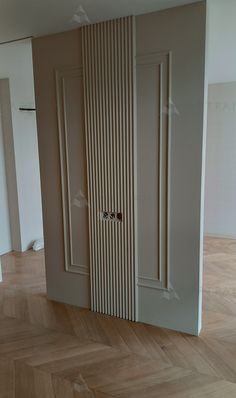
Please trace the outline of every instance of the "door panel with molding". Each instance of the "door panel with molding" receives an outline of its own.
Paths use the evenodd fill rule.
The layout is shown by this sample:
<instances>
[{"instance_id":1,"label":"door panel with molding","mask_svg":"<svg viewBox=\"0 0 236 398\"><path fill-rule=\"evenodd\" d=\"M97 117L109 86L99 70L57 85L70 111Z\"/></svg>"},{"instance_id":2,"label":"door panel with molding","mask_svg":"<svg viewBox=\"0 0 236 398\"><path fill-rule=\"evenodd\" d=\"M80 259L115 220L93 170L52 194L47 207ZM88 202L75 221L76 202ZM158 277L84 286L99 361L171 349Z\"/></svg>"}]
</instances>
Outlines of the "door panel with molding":
<instances>
[{"instance_id":1,"label":"door panel with molding","mask_svg":"<svg viewBox=\"0 0 236 398\"><path fill-rule=\"evenodd\" d=\"M206 10L205 1L190 5L139 16L136 19L137 65L137 141L138 225L138 319L143 322L198 335L201 328L202 239L203 235L202 223L203 151L205 137L204 130L205 70L205 38Z\"/></svg>"}]
</instances>

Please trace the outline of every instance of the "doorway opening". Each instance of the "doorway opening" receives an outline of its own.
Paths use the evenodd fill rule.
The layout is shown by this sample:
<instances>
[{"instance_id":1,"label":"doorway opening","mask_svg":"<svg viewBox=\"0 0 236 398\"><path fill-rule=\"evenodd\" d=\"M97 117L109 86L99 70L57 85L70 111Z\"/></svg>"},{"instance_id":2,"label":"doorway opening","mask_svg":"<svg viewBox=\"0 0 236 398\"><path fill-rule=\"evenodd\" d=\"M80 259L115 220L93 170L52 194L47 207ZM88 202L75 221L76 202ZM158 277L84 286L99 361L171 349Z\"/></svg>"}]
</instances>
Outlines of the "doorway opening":
<instances>
[{"instance_id":1,"label":"doorway opening","mask_svg":"<svg viewBox=\"0 0 236 398\"><path fill-rule=\"evenodd\" d=\"M41 195L39 163L35 105L31 39L24 40L0 45L0 221L0 257L10 252L22 253L32 248L34 242L40 240L43 247L43 229Z\"/></svg>"}]
</instances>

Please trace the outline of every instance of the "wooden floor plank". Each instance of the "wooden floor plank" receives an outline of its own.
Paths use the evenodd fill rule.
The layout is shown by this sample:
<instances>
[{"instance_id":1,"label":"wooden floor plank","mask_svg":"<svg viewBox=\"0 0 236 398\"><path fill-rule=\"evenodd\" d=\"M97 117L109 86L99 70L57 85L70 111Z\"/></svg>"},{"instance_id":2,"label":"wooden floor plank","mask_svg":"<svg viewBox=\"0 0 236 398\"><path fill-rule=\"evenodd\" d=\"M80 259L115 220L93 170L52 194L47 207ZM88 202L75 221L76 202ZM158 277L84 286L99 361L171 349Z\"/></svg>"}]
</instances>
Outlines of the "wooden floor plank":
<instances>
[{"instance_id":1,"label":"wooden floor plank","mask_svg":"<svg viewBox=\"0 0 236 398\"><path fill-rule=\"evenodd\" d=\"M157 398L229 398L236 396L236 243L232 240L206 238L204 251L203 330L199 338L147 325L122 320L98 314L72 306L53 302L47 299L45 283L44 257L43 252L18 254L9 254L2 257L4 280L0 287L0 398L115 398Z\"/></svg>"}]
</instances>

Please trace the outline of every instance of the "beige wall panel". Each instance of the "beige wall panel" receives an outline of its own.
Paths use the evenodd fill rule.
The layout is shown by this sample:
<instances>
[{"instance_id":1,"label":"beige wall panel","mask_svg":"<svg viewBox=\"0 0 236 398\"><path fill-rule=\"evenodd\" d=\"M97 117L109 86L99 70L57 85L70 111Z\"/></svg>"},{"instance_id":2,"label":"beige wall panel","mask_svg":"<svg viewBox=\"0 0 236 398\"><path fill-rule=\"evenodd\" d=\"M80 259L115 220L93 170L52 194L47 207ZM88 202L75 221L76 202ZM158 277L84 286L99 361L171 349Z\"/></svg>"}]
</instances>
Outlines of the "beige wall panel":
<instances>
[{"instance_id":1,"label":"beige wall panel","mask_svg":"<svg viewBox=\"0 0 236 398\"><path fill-rule=\"evenodd\" d=\"M201 328L202 235L202 191L204 176L203 158L205 138L204 124L205 78L206 10L205 2L199 2L186 6L178 7L136 17L137 68L138 118L138 174L138 232L139 236L138 259L139 266L138 297L138 317L140 321L197 335ZM166 69L164 58L161 62L164 75L158 78L157 59L154 59L162 54L171 54L171 61L169 67L169 77L165 77ZM162 272L164 278L162 282L158 272ZM162 96L160 96L160 83L162 83ZM168 93L165 86L169 84ZM162 140L162 148L158 147ZM164 103L160 106L161 98ZM168 121L165 117L168 112Z\"/></svg>"},{"instance_id":2,"label":"beige wall panel","mask_svg":"<svg viewBox=\"0 0 236 398\"><path fill-rule=\"evenodd\" d=\"M47 283L48 296L52 299L85 307L90 307L90 283L88 274L66 272L66 248L64 244L63 199L61 185L60 148L55 70L82 69L81 38L80 30L74 30L69 32L33 39L33 53L36 99L38 133L43 203ZM79 142L82 136L80 136L79 118L82 118L82 107L81 103L83 94L81 80L76 78L73 84L68 76L65 86L65 105L67 117L67 126L70 136L69 148L70 152L69 166L71 173L69 183L70 192L73 197L80 185L86 186L86 174L81 169L72 171L75 167L79 167L78 158L84 159L84 144ZM72 233L69 241L72 245L70 253L74 258L71 263L88 266L86 247L81 251L81 246L86 241L85 237L87 233L86 228L81 242L81 230L78 230L78 246L75 241L76 225L71 223ZM81 216L85 224L85 213L76 213L77 209L70 207L72 218ZM76 114L74 101L78 102L78 109ZM78 186L75 185L75 180L78 176ZM74 88L77 87L78 93Z\"/></svg>"},{"instance_id":3,"label":"beige wall panel","mask_svg":"<svg viewBox=\"0 0 236 398\"><path fill-rule=\"evenodd\" d=\"M64 233L65 261L66 270L70 272L76 272L82 274L89 274L89 245L88 222L87 174L86 151L84 121L83 84L83 75L82 68L64 68L56 71L58 115L60 146L61 174L61 179L63 203Z\"/></svg>"},{"instance_id":4,"label":"beige wall panel","mask_svg":"<svg viewBox=\"0 0 236 398\"><path fill-rule=\"evenodd\" d=\"M133 17L128 17L120 19L83 27L83 53L84 67L86 128L89 169L89 191L91 243L90 251L91 263L91 283L92 301L91 306L94 311L105 313L131 320L135 320L135 263L134 240L134 70ZM103 220L100 214L104 211L122 213L122 221Z\"/></svg>"},{"instance_id":5,"label":"beige wall panel","mask_svg":"<svg viewBox=\"0 0 236 398\"><path fill-rule=\"evenodd\" d=\"M138 281L139 286L163 289L168 288L168 198L169 158L169 117L167 103L168 105L170 79L171 57L169 53L153 53L155 54L141 56L137 57L137 106L138 146L138 178L140 182L138 214L140 227L138 237L139 268Z\"/></svg>"}]
</instances>

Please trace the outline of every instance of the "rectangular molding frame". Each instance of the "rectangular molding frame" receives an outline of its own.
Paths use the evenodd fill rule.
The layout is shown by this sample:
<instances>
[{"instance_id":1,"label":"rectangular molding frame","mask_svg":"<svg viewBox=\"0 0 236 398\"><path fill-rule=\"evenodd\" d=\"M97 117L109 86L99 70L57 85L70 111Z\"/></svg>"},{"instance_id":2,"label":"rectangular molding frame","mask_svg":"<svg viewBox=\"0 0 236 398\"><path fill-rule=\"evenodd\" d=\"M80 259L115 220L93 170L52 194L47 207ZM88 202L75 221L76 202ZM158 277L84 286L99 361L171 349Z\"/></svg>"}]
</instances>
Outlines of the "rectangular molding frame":
<instances>
[{"instance_id":1,"label":"rectangular molding frame","mask_svg":"<svg viewBox=\"0 0 236 398\"><path fill-rule=\"evenodd\" d=\"M159 100L159 116L158 131L159 135L158 139L159 143L158 160L159 165L158 178L158 193L159 197L158 210L158 240L157 244L158 250L157 276L156 278L138 274L138 286L148 288L160 290L170 290L169 273L169 206L170 166L170 143L171 121L171 114L173 105L171 102L171 52L163 52L161 53L154 53L142 55L136 57L137 68L149 68L151 65L157 67L160 85L157 95Z\"/></svg>"},{"instance_id":2,"label":"rectangular molding frame","mask_svg":"<svg viewBox=\"0 0 236 398\"><path fill-rule=\"evenodd\" d=\"M128 17L83 27L83 59L87 148L88 171L90 231L91 285L91 306L93 311L107 314L130 320L136 320L136 290L135 235L134 214L135 210L134 191L134 136L135 128L134 61L134 17ZM100 216L101 211L122 213L122 222L114 223L102 220Z\"/></svg>"},{"instance_id":3,"label":"rectangular molding frame","mask_svg":"<svg viewBox=\"0 0 236 398\"><path fill-rule=\"evenodd\" d=\"M66 68L62 68L55 71L56 79L56 87L57 105L58 121L59 139L60 155L61 177L61 190L62 194L63 216L64 249L65 253L65 271L71 272L89 276L90 273L89 268L89 264L77 264L73 258L73 251L71 217L72 219L70 204L69 186L70 176L68 161L69 151L67 137L68 132L67 125L67 116L65 106L66 105L65 90L66 78L70 78L83 79L83 72L82 68L73 68L70 67Z\"/></svg>"}]
</instances>

